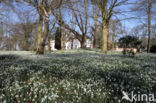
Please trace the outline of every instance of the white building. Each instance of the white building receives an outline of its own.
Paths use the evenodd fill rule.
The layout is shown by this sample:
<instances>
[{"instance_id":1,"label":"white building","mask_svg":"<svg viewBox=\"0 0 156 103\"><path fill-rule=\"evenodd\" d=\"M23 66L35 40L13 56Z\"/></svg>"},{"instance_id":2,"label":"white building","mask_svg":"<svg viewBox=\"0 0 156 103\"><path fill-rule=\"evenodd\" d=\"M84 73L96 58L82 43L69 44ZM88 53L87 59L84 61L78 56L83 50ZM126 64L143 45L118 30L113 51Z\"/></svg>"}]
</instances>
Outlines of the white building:
<instances>
[{"instance_id":1,"label":"white building","mask_svg":"<svg viewBox=\"0 0 156 103\"><path fill-rule=\"evenodd\" d=\"M69 41L65 43L65 49L68 50L73 49L77 49L81 47L81 44L79 40L78 39L74 39L71 41ZM87 39L86 42L86 48L92 48L93 46L92 41L89 39ZM55 47L55 40L51 40L50 42L51 50L56 50ZM46 44L45 49L48 50L48 46Z\"/></svg>"}]
</instances>

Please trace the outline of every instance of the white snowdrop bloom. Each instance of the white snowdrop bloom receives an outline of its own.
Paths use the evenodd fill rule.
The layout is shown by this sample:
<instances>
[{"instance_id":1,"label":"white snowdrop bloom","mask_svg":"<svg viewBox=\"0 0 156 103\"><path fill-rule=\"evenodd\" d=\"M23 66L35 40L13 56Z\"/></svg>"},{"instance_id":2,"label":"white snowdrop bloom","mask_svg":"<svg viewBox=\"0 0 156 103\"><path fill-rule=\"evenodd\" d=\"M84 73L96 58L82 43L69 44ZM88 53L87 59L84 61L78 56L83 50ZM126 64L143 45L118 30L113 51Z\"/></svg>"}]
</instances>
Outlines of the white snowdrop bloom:
<instances>
[{"instance_id":1,"label":"white snowdrop bloom","mask_svg":"<svg viewBox=\"0 0 156 103\"><path fill-rule=\"evenodd\" d=\"M33 97L32 101L35 102L35 99Z\"/></svg>"},{"instance_id":2,"label":"white snowdrop bloom","mask_svg":"<svg viewBox=\"0 0 156 103\"><path fill-rule=\"evenodd\" d=\"M34 98L37 98L37 95L35 95Z\"/></svg>"},{"instance_id":3,"label":"white snowdrop bloom","mask_svg":"<svg viewBox=\"0 0 156 103\"><path fill-rule=\"evenodd\" d=\"M87 88L82 88L84 89L84 92L88 91L85 89Z\"/></svg>"},{"instance_id":4,"label":"white snowdrop bloom","mask_svg":"<svg viewBox=\"0 0 156 103\"><path fill-rule=\"evenodd\" d=\"M89 94L91 91L91 89L89 89L88 92Z\"/></svg>"},{"instance_id":5,"label":"white snowdrop bloom","mask_svg":"<svg viewBox=\"0 0 156 103\"><path fill-rule=\"evenodd\" d=\"M4 99L3 103L7 103L6 99L5 101Z\"/></svg>"},{"instance_id":6,"label":"white snowdrop bloom","mask_svg":"<svg viewBox=\"0 0 156 103\"><path fill-rule=\"evenodd\" d=\"M51 101L53 99L50 97L47 98Z\"/></svg>"},{"instance_id":7,"label":"white snowdrop bloom","mask_svg":"<svg viewBox=\"0 0 156 103\"><path fill-rule=\"evenodd\" d=\"M45 102L45 98L42 98L41 101L41 103L44 103Z\"/></svg>"},{"instance_id":8,"label":"white snowdrop bloom","mask_svg":"<svg viewBox=\"0 0 156 103\"><path fill-rule=\"evenodd\" d=\"M2 98L3 97L6 95L2 94Z\"/></svg>"},{"instance_id":9,"label":"white snowdrop bloom","mask_svg":"<svg viewBox=\"0 0 156 103\"><path fill-rule=\"evenodd\" d=\"M20 96L18 95L14 96L17 98Z\"/></svg>"},{"instance_id":10,"label":"white snowdrop bloom","mask_svg":"<svg viewBox=\"0 0 156 103\"><path fill-rule=\"evenodd\" d=\"M47 99L47 96L44 96L44 99Z\"/></svg>"},{"instance_id":11,"label":"white snowdrop bloom","mask_svg":"<svg viewBox=\"0 0 156 103\"><path fill-rule=\"evenodd\" d=\"M1 99L4 97L0 96L0 100Z\"/></svg>"},{"instance_id":12,"label":"white snowdrop bloom","mask_svg":"<svg viewBox=\"0 0 156 103\"><path fill-rule=\"evenodd\" d=\"M21 88L20 87L17 81L15 83L15 87L17 88Z\"/></svg>"}]
</instances>

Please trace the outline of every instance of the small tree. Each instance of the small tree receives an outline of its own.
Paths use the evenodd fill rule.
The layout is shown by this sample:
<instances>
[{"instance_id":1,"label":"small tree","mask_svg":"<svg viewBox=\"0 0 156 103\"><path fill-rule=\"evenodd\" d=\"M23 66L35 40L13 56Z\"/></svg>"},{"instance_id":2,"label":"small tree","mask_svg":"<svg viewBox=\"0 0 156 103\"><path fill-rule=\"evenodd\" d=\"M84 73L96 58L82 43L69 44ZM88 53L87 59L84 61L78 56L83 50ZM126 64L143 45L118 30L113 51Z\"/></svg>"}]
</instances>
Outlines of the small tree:
<instances>
[{"instance_id":1,"label":"small tree","mask_svg":"<svg viewBox=\"0 0 156 103\"><path fill-rule=\"evenodd\" d=\"M61 49L61 35L62 37L61 29L59 28L57 28L55 35L55 48L59 50Z\"/></svg>"}]
</instances>

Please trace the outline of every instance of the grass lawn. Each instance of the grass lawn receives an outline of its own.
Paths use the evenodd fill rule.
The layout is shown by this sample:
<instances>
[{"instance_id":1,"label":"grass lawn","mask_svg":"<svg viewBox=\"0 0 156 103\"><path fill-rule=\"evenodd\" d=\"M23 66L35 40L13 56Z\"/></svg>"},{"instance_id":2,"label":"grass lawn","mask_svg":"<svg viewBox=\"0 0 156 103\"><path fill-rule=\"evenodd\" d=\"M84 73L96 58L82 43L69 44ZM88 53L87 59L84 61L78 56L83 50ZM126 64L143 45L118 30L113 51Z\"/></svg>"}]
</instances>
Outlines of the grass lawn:
<instances>
[{"instance_id":1,"label":"grass lawn","mask_svg":"<svg viewBox=\"0 0 156 103\"><path fill-rule=\"evenodd\" d=\"M118 52L110 52L106 55L99 53L98 50L73 50L71 51L63 51L48 53L44 55L36 55L32 52L0 52L0 103L116 103L121 102L122 95L122 91L129 93L133 92L136 93L149 93L151 92L156 93L156 54L138 54L134 57L127 57ZM122 102L129 103L123 100Z\"/></svg>"}]
</instances>

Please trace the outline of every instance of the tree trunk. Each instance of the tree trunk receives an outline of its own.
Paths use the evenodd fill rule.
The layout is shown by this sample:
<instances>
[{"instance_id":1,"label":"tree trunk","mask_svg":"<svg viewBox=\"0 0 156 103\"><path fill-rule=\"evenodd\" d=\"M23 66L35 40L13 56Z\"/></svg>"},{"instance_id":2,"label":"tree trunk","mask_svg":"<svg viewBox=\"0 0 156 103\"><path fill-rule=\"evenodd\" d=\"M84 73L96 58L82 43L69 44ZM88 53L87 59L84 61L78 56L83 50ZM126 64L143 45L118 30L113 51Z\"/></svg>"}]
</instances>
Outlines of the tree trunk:
<instances>
[{"instance_id":1,"label":"tree trunk","mask_svg":"<svg viewBox=\"0 0 156 103\"><path fill-rule=\"evenodd\" d=\"M81 48L86 48L85 42L81 41Z\"/></svg>"},{"instance_id":2,"label":"tree trunk","mask_svg":"<svg viewBox=\"0 0 156 103\"><path fill-rule=\"evenodd\" d=\"M94 35L93 48L97 48L97 28L98 30L97 24L97 20L95 20L95 28Z\"/></svg>"},{"instance_id":3,"label":"tree trunk","mask_svg":"<svg viewBox=\"0 0 156 103\"><path fill-rule=\"evenodd\" d=\"M73 43L74 39L72 38L71 50L72 48L73 50Z\"/></svg>"},{"instance_id":4,"label":"tree trunk","mask_svg":"<svg viewBox=\"0 0 156 103\"><path fill-rule=\"evenodd\" d=\"M97 46L97 32L96 29L94 35L93 48L97 48L96 44Z\"/></svg>"},{"instance_id":5,"label":"tree trunk","mask_svg":"<svg viewBox=\"0 0 156 103\"><path fill-rule=\"evenodd\" d=\"M2 49L1 46L2 40L2 36L0 36L0 51Z\"/></svg>"},{"instance_id":6,"label":"tree trunk","mask_svg":"<svg viewBox=\"0 0 156 103\"><path fill-rule=\"evenodd\" d=\"M13 41L15 42L14 47L14 51L16 51L17 43L17 41Z\"/></svg>"},{"instance_id":7,"label":"tree trunk","mask_svg":"<svg viewBox=\"0 0 156 103\"><path fill-rule=\"evenodd\" d=\"M51 51L51 47L50 38L51 40L50 36L50 32L48 32L48 51Z\"/></svg>"},{"instance_id":8,"label":"tree trunk","mask_svg":"<svg viewBox=\"0 0 156 103\"><path fill-rule=\"evenodd\" d=\"M26 31L24 34L24 43L23 47L25 48L22 48L26 51L28 51L28 33Z\"/></svg>"},{"instance_id":9,"label":"tree trunk","mask_svg":"<svg viewBox=\"0 0 156 103\"><path fill-rule=\"evenodd\" d=\"M101 38L101 52L105 54L107 54L107 36L108 32L107 27L105 23L105 21L103 21L102 35Z\"/></svg>"},{"instance_id":10,"label":"tree trunk","mask_svg":"<svg viewBox=\"0 0 156 103\"><path fill-rule=\"evenodd\" d=\"M81 44L81 48L86 48L86 34L83 34L82 37Z\"/></svg>"},{"instance_id":11,"label":"tree trunk","mask_svg":"<svg viewBox=\"0 0 156 103\"><path fill-rule=\"evenodd\" d=\"M97 40L98 32L97 34L98 26L98 21L100 9L99 7L96 11L96 6L94 6L93 9L93 13L94 17L93 15L94 19L94 24L95 22L94 26L95 25L94 38L93 44L93 48L97 48Z\"/></svg>"},{"instance_id":12,"label":"tree trunk","mask_svg":"<svg viewBox=\"0 0 156 103\"><path fill-rule=\"evenodd\" d=\"M111 46L110 35L110 25L108 23L107 28L107 34L108 32L107 37L107 49L110 50L111 50Z\"/></svg>"},{"instance_id":13,"label":"tree trunk","mask_svg":"<svg viewBox=\"0 0 156 103\"><path fill-rule=\"evenodd\" d=\"M115 35L113 33L112 38L112 49L116 48L115 47L115 43L114 39Z\"/></svg>"},{"instance_id":14,"label":"tree trunk","mask_svg":"<svg viewBox=\"0 0 156 103\"><path fill-rule=\"evenodd\" d=\"M107 25L107 20L108 22L107 18L108 20L108 14L107 16L108 13L107 8L107 4L108 0L104 0L106 1L102 1L104 2L103 5L104 7L102 9L102 29L101 42L101 52L105 54L107 54L107 40L108 38L107 37L108 32L107 28L108 30Z\"/></svg>"},{"instance_id":15,"label":"tree trunk","mask_svg":"<svg viewBox=\"0 0 156 103\"><path fill-rule=\"evenodd\" d=\"M62 50L65 50L66 48L66 46L65 43L66 45L65 41L62 41Z\"/></svg>"},{"instance_id":16,"label":"tree trunk","mask_svg":"<svg viewBox=\"0 0 156 103\"><path fill-rule=\"evenodd\" d=\"M148 39L147 52L150 53L150 49L151 45L150 42L151 44L151 9L152 7L151 0L148 0Z\"/></svg>"},{"instance_id":17,"label":"tree trunk","mask_svg":"<svg viewBox=\"0 0 156 103\"><path fill-rule=\"evenodd\" d=\"M39 16L40 14L39 20L39 24L38 33L37 46L37 52L40 46L40 43L42 34L43 26L43 17L40 13Z\"/></svg>"},{"instance_id":18,"label":"tree trunk","mask_svg":"<svg viewBox=\"0 0 156 103\"><path fill-rule=\"evenodd\" d=\"M49 31L49 17L46 17L44 21L44 32L41 38L40 45L39 44L39 49L37 50L37 54L44 54L44 50L45 44Z\"/></svg>"}]
</instances>

